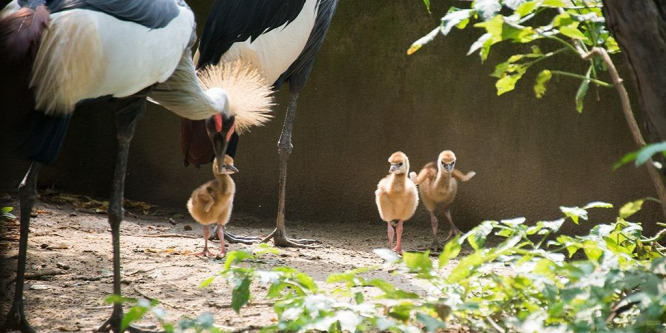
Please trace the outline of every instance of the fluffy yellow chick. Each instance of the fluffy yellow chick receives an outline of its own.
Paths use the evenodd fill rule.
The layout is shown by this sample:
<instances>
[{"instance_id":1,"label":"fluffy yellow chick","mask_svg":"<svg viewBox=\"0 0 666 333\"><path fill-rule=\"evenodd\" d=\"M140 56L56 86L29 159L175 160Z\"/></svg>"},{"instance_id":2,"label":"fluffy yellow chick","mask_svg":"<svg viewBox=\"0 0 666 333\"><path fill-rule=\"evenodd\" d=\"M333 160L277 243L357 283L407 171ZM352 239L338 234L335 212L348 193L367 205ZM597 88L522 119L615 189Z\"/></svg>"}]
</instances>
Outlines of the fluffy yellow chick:
<instances>
[{"instance_id":1,"label":"fluffy yellow chick","mask_svg":"<svg viewBox=\"0 0 666 333\"><path fill-rule=\"evenodd\" d=\"M395 247L392 249L397 253L402 253L401 240L403 228L403 222L409 219L413 216L419 201L417 189L413 181L408 178L409 168L409 161L406 155L400 151L394 153L389 157L388 161L391 165L389 170L389 174L379 181L377 188L375 192L376 202L380 216L383 221L387 222L387 232L389 243L389 249L393 246L394 233L397 233L397 239ZM394 220L398 221L394 231L392 223Z\"/></svg>"},{"instance_id":2,"label":"fluffy yellow chick","mask_svg":"<svg viewBox=\"0 0 666 333\"><path fill-rule=\"evenodd\" d=\"M214 254L208 250L207 243L211 233L209 225L214 224L218 225L217 232L220 242L220 256L224 256L226 252L223 235L225 226L230 218L235 190L235 184L230 175L239 171L234 165L234 161L229 155L225 155L221 171L219 171L218 166L219 161L215 159L213 165L213 171L215 179L208 182L195 189L187 203L187 208L194 220L203 225L204 248L202 252L195 254L207 256Z\"/></svg>"}]
</instances>

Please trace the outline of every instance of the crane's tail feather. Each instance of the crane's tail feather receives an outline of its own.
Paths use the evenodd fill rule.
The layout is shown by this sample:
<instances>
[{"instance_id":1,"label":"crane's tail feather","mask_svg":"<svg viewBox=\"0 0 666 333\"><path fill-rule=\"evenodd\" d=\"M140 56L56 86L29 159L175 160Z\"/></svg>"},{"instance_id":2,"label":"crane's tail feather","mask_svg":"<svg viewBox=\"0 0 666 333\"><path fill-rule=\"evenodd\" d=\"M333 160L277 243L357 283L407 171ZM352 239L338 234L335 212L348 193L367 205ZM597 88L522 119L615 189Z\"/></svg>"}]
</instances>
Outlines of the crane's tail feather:
<instances>
[{"instance_id":1,"label":"crane's tail feather","mask_svg":"<svg viewBox=\"0 0 666 333\"><path fill-rule=\"evenodd\" d=\"M33 111L29 113L21 127L19 138L18 152L25 157L31 160L39 162L43 164L49 164L53 163L58 155L66 134L70 120L71 115L50 116L38 111Z\"/></svg>"},{"instance_id":2,"label":"crane's tail feather","mask_svg":"<svg viewBox=\"0 0 666 333\"><path fill-rule=\"evenodd\" d=\"M58 154L66 133L70 119L70 116L48 116L39 111L35 110L35 100L34 93L30 86L31 73L40 48L41 40L46 29L50 23L50 11L44 4L44 0L32 0L20 4L15 1L6 6L0 13L0 76L7 81L5 93L13 99L2 102L2 108L6 107L12 110L2 119L12 124L6 127L14 131L10 145L26 158L46 164L52 163Z\"/></svg>"},{"instance_id":3,"label":"crane's tail feather","mask_svg":"<svg viewBox=\"0 0 666 333\"><path fill-rule=\"evenodd\" d=\"M33 9L29 7L16 7L14 2L5 8L0 15L0 60L2 64L12 67L19 65L27 66L31 67L38 51L40 39L44 30L48 26L50 19L50 13L45 5L40 5Z\"/></svg>"},{"instance_id":4,"label":"crane's tail feather","mask_svg":"<svg viewBox=\"0 0 666 333\"><path fill-rule=\"evenodd\" d=\"M269 84L261 74L249 62L241 60L237 60L232 62L223 62L217 65L209 66L199 71L199 79L204 89L221 88L225 90L229 97L231 111L235 116L236 130L240 135L251 127L263 125L272 118L271 109L274 104L273 92Z\"/></svg>"}]
</instances>

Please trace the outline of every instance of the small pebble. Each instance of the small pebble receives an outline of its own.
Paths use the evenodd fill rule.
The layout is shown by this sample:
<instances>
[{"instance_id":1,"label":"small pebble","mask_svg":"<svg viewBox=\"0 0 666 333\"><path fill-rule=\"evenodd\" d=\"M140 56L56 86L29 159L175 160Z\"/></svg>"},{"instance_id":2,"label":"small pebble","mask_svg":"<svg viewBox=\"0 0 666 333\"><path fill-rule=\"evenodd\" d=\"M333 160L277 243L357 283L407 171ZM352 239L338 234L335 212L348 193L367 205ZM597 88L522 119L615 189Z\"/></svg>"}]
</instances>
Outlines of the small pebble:
<instances>
[{"instance_id":1,"label":"small pebble","mask_svg":"<svg viewBox=\"0 0 666 333\"><path fill-rule=\"evenodd\" d=\"M57 267L62 269L65 270L69 270L70 268L70 266L64 263L58 262L56 265Z\"/></svg>"},{"instance_id":2,"label":"small pebble","mask_svg":"<svg viewBox=\"0 0 666 333\"><path fill-rule=\"evenodd\" d=\"M189 225L185 225L184 228L185 231L191 231L192 229L193 228Z\"/></svg>"},{"instance_id":3,"label":"small pebble","mask_svg":"<svg viewBox=\"0 0 666 333\"><path fill-rule=\"evenodd\" d=\"M45 244L41 244L40 247L43 249L45 249L49 247L49 245L44 243Z\"/></svg>"},{"instance_id":4,"label":"small pebble","mask_svg":"<svg viewBox=\"0 0 666 333\"><path fill-rule=\"evenodd\" d=\"M173 218L170 218L169 217L168 222L173 225L177 224L177 223Z\"/></svg>"}]
</instances>

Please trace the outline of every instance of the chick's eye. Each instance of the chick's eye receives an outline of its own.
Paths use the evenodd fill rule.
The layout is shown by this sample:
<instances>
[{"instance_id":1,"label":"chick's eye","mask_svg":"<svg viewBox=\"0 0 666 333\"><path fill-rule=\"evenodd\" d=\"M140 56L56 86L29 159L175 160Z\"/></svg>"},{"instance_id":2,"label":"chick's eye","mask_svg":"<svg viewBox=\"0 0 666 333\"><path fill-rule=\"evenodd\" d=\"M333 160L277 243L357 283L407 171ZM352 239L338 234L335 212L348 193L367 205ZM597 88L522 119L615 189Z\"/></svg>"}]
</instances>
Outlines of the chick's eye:
<instances>
[{"instance_id":1,"label":"chick's eye","mask_svg":"<svg viewBox=\"0 0 666 333\"><path fill-rule=\"evenodd\" d=\"M399 163L398 166L403 166L403 163Z\"/></svg>"}]
</instances>

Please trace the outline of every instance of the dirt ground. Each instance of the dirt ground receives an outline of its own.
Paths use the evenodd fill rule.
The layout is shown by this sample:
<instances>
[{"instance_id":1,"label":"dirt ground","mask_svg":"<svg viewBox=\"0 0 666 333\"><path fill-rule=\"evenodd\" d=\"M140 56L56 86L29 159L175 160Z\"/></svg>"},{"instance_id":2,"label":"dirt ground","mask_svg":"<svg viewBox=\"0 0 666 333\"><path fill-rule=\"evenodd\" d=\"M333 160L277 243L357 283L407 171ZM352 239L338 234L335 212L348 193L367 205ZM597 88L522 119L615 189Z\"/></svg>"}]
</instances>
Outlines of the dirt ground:
<instances>
[{"instance_id":1,"label":"dirt ground","mask_svg":"<svg viewBox=\"0 0 666 333\"><path fill-rule=\"evenodd\" d=\"M27 317L38 332L75 331L89 332L97 328L111 314L111 308L103 302L112 291L112 268L111 237L104 203L82 196L52 192L42 192L33 214L29 240L25 302ZM202 227L190 218L185 209L173 210L132 202L121 228L121 245L123 296L138 298L155 298L160 300L170 319L174 321L183 316L195 317L204 312L212 313L216 323L232 331L251 331L274 322L276 318L271 302L264 299L266 288L253 286L251 303L237 315L230 307L231 289L221 278L205 289L198 289L199 284L222 269L223 260L197 257L190 254L203 248ZM373 249L386 246L386 227L377 220L364 223L320 223L300 221L287 221L289 234L299 238L315 238L323 243L316 249L279 248L279 255L269 255L260 268L291 266L312 276L321 288L330 273L379 264L383 261L373 253ZM0 321L4 321L13 292L18 249L19 221L0 222L0 252L4 263L0 283ZM227 230L238 235L267 235L272 229L275 222L234 213ZM427 246L430 240L429 229L425 223L419 226L407 223L403 237L404 249L410 252ZM382 269L373 274L407 290L419 292L420 288L407 278ZM4 194L4 206L13 206L18 215L17 197ZM139 328L152 329L157 327L153 318L141 322ZM227 244L227 251L249 248L247 244ZM213 250L219 250L219 242L210 244Z\"/></svg>"}]
</instances>

